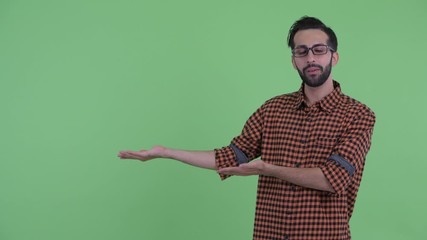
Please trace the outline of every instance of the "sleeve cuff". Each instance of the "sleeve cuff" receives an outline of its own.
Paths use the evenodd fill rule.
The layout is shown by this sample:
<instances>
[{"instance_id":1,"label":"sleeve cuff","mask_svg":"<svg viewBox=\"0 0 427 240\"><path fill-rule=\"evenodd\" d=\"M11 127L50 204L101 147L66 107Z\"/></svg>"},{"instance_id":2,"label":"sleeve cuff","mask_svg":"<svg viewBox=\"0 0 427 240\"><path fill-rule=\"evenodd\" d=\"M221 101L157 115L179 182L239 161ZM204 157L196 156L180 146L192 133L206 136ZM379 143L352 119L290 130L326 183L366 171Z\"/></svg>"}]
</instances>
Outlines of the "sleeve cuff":
<instances>
[{"instance_id":1,"label":"sleeve cuff","mask_svg":"<svg viewBox=\"0 0 427 240\"><path fill-rule=\"evenodd\" d=\"M345 192L349 182L351 179L355 171L355 167L339 155L332 155L325 164L321 165L320 168L327 179L333 188L336 195L340 196Z\"/></svg>"},{"instance_id":2,"label":"sleeve cuff","mask_svg":"<svg viewBox=\"0 0 427 240\"><path fill-rule=\"evenodd\" d=\"M247 163L249 162L248 158L243 151L240 150L236 145L232 144L230 144L230 147L234 152L236 156L236 160L239 165L242 164Z\"/></svg>"},{"instance_id":3,"label":"sleeve cuff","mask_svg":"<svg viewBox=\"0 0 427 240\"><path fill-rule=\"evenodd\" d=\"M232 148L229 146L214 150L215 154L215 162L218 170L219 169L220 169L228 167L234 167L238 166L238 162L236 160L236 155ZM229 177L228 175L220 174L219 174L222 180L223 180Z\"/></svg>"},{"instance_id":4,"label":"sleeve cuff","mask_svg":"<svg viewBox=\"0 0 427 240\"><path fill-rule=\"evenodd\" d=\"M339 155L338 154L334 154L328 159L332 161L333 161L337 164L344 168L349 174L352 177L355 171L355 167L349 162L345 159Z\"/></svg>"}]
</instances>

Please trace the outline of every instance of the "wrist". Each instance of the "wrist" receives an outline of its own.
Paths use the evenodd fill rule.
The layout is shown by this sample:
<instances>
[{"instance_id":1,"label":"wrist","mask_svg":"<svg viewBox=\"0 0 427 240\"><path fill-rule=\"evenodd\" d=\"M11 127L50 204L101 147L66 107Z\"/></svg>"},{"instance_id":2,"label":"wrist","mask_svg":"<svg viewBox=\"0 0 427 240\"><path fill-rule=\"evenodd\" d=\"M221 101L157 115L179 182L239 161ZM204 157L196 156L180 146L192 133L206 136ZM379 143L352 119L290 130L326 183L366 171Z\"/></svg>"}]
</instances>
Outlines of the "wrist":
<instances>
[{"instance_id":1,"label":"wrist","mask_svg":"<svg viewBox=\"0 0 427 240\"><path fill-rule=\"evenodd\" d=\"M160 157L163 158L170 158L175 159L174 154L174 150L169 148L163 147L162 151L160 153Z\"/></svg>"}]
</instances>

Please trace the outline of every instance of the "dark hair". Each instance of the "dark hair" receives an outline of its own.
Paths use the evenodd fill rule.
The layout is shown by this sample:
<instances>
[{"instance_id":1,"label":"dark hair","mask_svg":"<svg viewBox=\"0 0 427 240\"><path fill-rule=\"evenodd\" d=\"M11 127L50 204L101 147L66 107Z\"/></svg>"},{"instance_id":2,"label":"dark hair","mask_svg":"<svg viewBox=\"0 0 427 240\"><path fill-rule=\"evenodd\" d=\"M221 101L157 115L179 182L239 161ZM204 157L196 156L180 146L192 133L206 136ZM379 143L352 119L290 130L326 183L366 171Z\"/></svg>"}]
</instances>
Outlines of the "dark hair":
<instances>
[{"instance_id":1,"label":"dark hair","mask_svg":"<svg viewBox=\"0 0 427 240\"><path fill-rule=\"evenodd\" d=\"M335 51L337 51L338 45L337 37L336 36L333 30L327 26L317 18L307 16L303 16L303 17L296 21L291 27L288 34L288 45L292 50L295 46L294 39L295 34L299 31L301 30L314 29L318 29L324 32L328 35L328 40L327 45Z\"/></svg>"}]
</instances>

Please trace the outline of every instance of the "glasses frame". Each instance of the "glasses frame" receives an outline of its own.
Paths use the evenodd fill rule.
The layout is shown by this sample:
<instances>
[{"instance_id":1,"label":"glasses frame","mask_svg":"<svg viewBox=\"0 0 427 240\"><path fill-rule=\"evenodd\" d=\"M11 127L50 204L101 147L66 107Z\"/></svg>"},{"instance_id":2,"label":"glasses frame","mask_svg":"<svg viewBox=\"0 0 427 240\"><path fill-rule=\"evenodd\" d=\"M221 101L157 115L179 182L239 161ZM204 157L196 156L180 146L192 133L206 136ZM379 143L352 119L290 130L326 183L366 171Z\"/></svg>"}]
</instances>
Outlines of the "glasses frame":
<instances>
[{"instance_id":1,"label":"glasses frame","mask_svg":"<svg viewBox=\"0 0 427 240\"><path fill-rule=\"evenodd\" d=\"M311 49L312 54L315 55L324 55L328 53L328 51L335 52L335 50L327 45L325 44L316 44L309 48L310 47L304 46L297 47L293 49L292 50L292 55L297 58L304 57L308 55ZM325 53L319 54L315 53L312 49L321 46L322 46L327 47L327 51ZM306 54L305 55L297 56L296 57L295 52L297 48L303 48L307 50Z\"/></svg>"}]
</instances>

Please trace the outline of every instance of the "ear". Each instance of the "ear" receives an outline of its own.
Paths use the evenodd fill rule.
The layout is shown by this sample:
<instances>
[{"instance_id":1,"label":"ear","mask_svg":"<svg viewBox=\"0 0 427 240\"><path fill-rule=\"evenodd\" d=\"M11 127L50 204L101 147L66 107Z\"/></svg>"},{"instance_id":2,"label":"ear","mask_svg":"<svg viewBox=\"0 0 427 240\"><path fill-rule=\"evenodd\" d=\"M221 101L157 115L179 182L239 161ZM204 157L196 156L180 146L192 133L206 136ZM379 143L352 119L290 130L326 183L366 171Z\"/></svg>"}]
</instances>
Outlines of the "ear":
<instances>
[{"instance_id":1,"label":"ear","mask_svg":"<svg viewBox=\"0 0 427 240\"><path fill-rule=\"evenodd\" d=\"M332 66L334 66L338 63L339 59L339 55L338 52L333 52L332 57Z\"/></svg>"},{"instance_id":2,"label":"ear","mask_svg":"<svg viewBox=\"0 0 427 240\"><path fill-rule=\"evenodd\" d=\"M291 61L294 69L297 70L297 69L294 57L292 55L291 57Z\"/></svg>"}]
</instances>

